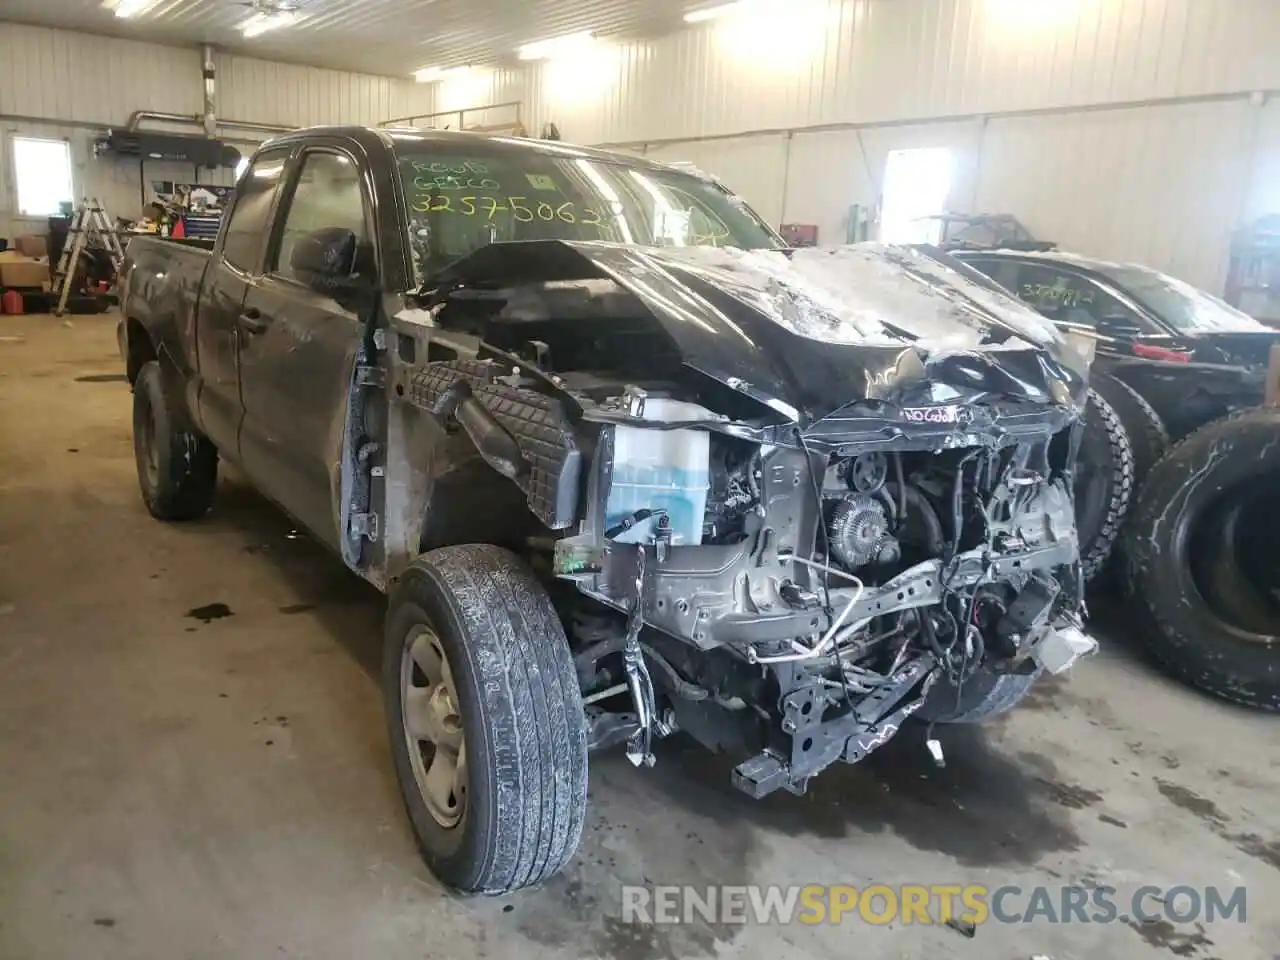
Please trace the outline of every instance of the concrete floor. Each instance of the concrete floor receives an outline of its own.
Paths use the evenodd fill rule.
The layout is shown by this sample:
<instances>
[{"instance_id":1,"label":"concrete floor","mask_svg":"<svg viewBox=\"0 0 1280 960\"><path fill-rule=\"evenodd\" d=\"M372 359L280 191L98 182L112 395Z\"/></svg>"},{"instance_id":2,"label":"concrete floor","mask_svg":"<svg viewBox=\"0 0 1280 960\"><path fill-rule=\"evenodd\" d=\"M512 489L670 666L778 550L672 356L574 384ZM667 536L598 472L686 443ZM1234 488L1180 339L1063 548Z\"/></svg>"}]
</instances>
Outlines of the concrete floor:
<instances>
[{"instance_id":1,"label":"concrete floor","mask_svg":"<svg viewBox=\"0 0 1280 960\"><path fill-rule=\"evenodd\" d=\"M225 481L214 514L196 525L164 526L147 517L137 493L130 437L130 398L114 348L114 318L77 318L70 327L46 317L0 317L0 958L260 958L582 957L639 960L713 956L751 958L980 958L1272 960L1280 949L1280 806L1276 719L1227 706L1170 683L1119 642L992 727L944 731L950 764L939 772L928 765L917 731L904 735L861 767L831 769L807 798L778 795L754 804L728 786L728 764L678 742L666 743L655 770L638 773L617 755L598 757L592 767L591 812L581 852L566 873L541 889L505 899L465 900L446 894L423 867L406 828L390 767L376 677L382 602L244 485ZM623 883L812 883L1109 884L1130 892L1138 884L1248 887L1248 922L1210 925L983 925L971 940L947 926L688 926L655 929L620 922Z\"/></svg>"}]
</instances>

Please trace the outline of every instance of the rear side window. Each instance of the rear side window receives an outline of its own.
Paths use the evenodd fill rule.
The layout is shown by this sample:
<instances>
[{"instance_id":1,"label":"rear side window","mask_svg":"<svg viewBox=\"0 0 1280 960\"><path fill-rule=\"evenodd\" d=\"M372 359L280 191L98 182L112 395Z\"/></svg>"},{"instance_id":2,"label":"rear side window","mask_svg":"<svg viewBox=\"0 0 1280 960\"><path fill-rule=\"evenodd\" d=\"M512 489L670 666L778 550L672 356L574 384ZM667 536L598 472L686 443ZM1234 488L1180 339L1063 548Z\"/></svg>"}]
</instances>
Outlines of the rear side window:
<instances>
[{"instance_id":1,"label":"rear side window","mask_svg":"<svg viewBox=\"0 0 1280 960\"><path fill-rule=\"evenodd\" d=\"M349 229L356 237L358 244L363 247L368 241L367 221L359 169L349 156L336 153L316 151L306 154L284 218L277 252L267 270L295 280L291 265L292 252L297 242L311 232L331 228Z\"/></svg>"},{"instance_id":2,"label":"rear side window","mask_svg":"<svg viewBox=\"0 0 1280 960\"><path fill-rule=\"evenodd\" d=\"M235 202L226 226L222 255L227 262L245 272L255 269L263 237L266 232L270 213L276 190L282 178L289 153L289 148L264 151L257 156L238 184Z\"/></svg>"}]
</instances>

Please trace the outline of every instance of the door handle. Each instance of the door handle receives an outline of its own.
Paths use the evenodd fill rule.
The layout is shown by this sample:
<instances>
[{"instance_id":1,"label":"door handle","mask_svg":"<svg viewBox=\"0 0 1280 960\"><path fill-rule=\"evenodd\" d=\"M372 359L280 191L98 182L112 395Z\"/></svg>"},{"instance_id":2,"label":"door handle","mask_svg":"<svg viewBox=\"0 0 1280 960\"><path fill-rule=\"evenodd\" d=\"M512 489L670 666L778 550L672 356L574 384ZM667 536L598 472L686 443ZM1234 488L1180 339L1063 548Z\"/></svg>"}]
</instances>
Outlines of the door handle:
<instances>
[{"instance_id":1,"label":"door handle","mask_svg":"<svg viewBox=\"0 0 1280 960\"><path fill-rule=\"evenodd\" d=\"M238 325L244 330L249 333L258 333L264 331L267 326L267 320L263 318L258 308L254 307L248 307L238 316Z\"/></svg>"}]
</instances>

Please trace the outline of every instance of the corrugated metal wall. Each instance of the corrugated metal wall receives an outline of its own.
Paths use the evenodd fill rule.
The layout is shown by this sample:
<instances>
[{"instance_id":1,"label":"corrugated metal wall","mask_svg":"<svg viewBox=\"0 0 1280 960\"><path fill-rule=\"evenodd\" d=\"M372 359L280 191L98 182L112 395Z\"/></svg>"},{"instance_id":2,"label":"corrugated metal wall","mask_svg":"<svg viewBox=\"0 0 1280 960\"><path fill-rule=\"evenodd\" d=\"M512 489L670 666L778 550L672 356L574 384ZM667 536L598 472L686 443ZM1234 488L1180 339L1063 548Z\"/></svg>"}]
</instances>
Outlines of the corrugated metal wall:
<instances>
[{"instance_id":1,"label":"corrugated metal wall","mask_svg":"<svg viewBox=\"0 0 1280 960\"><path fill-rule=\"evenodd\" d=\"M937 0L792 0L776 6L777 15L714 22L654 40L624 45L612 59L612 73L591 82L591 96L574 101L555 98L548 76L573 70L544 63L528 81L532 102L592 142L701 137L772 128L800 128L826 124L895 122L1276 88L1280 83L1280 4L1269 0Z\"/></svg>"},{"instance_id":2,"label":"corrugated metal wall","mask_svg":"<svg viewBox=\"0 0 1280 960\"><path fill-rule=\"evenodd\" d=\"M1156 264L1174 274L1220 291L1225 280L1231 234L1248 207L1249 182L1255 159L1251 145L1261 112L1245 100L991 121L986 132L976 208L1012 210L1036 233L1072 249L1084 249L1102 256Z\"/></svg>"},{"instance_id":3,"label":"corrugated metal wall","mask_svg":"<svg viewBox=\"0 0 1280 960\"><path fill-rule=\"evenodd\" d=\"M432 88L405 81L218 56L222 116L269 123L374 122L387 117L518 100L532 132L553 121L569 141L610 144L668 159L690 160L722 176L771 219L818 223L825 242L844 239L849 205L876 203L887 153L904 147L945 146L954 150L956 165L949 206L961 212L1013 212L1039 233L1084 252L1144 260L1215 290L1222 287L1229 233L1242 220L1280 209L1280 113L1267 101L1280 87L1280 0L787 0L775 20L725 20L608 48L586 63L553 62L457 74ZM201 108L196 52L0 24L0 114L118 125L135 108L194 113ZM470 122L504 122L509 110L468 117ZM84 158L84 179L113 180ZM0 231L13 189L0 189ZM24 123L0 120L6 130Z\"/></svg>"},{"instance_id":4,"label":"corrugated metal wall","mask_svg":"<svg viewBox=\"0 0 1280 960\"><path fill-rule=\"evenodd\" d=\"M664 159L690 160L720 175L771 219L818 223L825 242L843 241L850 204L875 204L888 151L912 147L949 146L957 158L949 207L960 212L1013 212L1046 237L1085 252L1143 260L1218 291L1223 283L1229 233L1244 218L1280 211L1280 122L1264 98L1250 102L1251 92L1280 90L1280 0L789 0L774 20L718 21L656 39L623 44L588 65L552 62L441 83L436 99L447 108L522 99L531 130L554 120L569 141L625 146Z\"/></svg>"},{"instance_id":5,"label":"corrugated metal wall","mask_svg":"<svg viewBox=\"0 0 1280 960\"><path fill-rule=\"evenodd\" d=\"M0 236L12 236L34 226L13 215L15 196L10 174L12 135L61 138L71 142L77 193L100 197L111 212L132 216L140 210L139 171L137 162L92 157L91 140L107 125L122 126L136 110L194 115L203 109L199 51L83 35L65 31L0 23ZM376 123L394 116L433 109L432 90L408 80L288 65L217 53L218 115L227 120L293 126L333 123ZM195 180L192 166L148 162L145 179ZM223 132L242 150L252 150L253 137L269 134L236 129ZM199 180L210 183L231 183L231 171L201 171Z\"/></svg>"}]
</instances>

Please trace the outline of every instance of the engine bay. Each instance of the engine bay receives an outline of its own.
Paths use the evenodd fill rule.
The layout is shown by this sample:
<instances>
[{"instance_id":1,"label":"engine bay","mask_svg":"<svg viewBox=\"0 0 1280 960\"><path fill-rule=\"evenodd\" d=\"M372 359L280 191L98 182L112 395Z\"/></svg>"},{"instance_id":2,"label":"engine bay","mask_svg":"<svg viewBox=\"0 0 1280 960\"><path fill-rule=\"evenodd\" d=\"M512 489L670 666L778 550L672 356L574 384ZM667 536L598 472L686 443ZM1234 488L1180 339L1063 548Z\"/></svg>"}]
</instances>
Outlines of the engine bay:
<instances>
[{"instance_id":1,"label":"engine bay","mask_svg":"<svg viewBox=\"0 0 1280 960\"><path fill-rule=\"evenodd\" d=\"M680 728L710 747L743 755L734 783L756 797L780 788L797 791L833 761L857 762L896 734L907 719L962 723L1016 702L1042 671L1061 671L1097 646L1080 628L1082 587L1072 494L1083 380L1057 347L1017 339L1030 329L1001 327L1005 311L936 277L915 277L909 290L963 333L966 349L935 350L885 326L857 343L847 318L814 306L813 287L658 253L606 246L532 244L461 268L426 299L427 309L396 317L392 389L444 431L422 433L442 445L461 431L487 469L514 485L471 491L480 476L442 458L433 496L494 519L501 536L523 529L535 563L569 591L557 601L575 660L593 748L623 743L633 764L653 764L653 740ZM496 257L529 283L485 282ZM449 539L429 530L416 538L418 550ZM412 471L390 483L389 490L412 489ZM442 506L427 517L461 516L460 509Z\"/></svg>"},{"instance_id":2,"label":"engine bay","mask_svg":"<svg viewBox=\"0 0 1280 960\"><path fill-rule=\"evenodd\" d=\"M707 470L683 468L648 487L649 499L636 500L637 466L618 459L637 456L634 442L616 445L617 432L643 430L630 424L608 428L597 452L593 503L616 504L615 478L622 476L633 512L622 518L609 512L593 534L589 512L583 533L556 542L556 571L602 607L622 613L608 638L600 640L601 616L578 638L587 698L604 691L625 692L629 752L635 763L651 762L650 738L681 726L710 745L732 743L755 754L737 770L736 783L757 797L779 787L801 791L807 779L838 758L854 763L893 735L909 716L946 720L965 703L966 683L1017 676L1028 684L1043 670L1060 671L1095 646L1079 627L1081 587L1069 475L1073 434L1069 424L1036 440L923 449L857 451L857 442L815 450L800 436L791 448L677 426L652 431L662 450L688 456L682 435L699 432ZM700 507L701 524L695 531L688 521L692 505ZM643 410L633 392L631 412Z\"/></svg>"}]
</instances>

